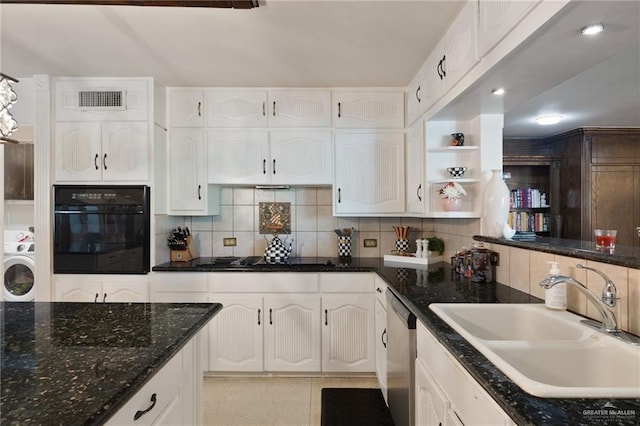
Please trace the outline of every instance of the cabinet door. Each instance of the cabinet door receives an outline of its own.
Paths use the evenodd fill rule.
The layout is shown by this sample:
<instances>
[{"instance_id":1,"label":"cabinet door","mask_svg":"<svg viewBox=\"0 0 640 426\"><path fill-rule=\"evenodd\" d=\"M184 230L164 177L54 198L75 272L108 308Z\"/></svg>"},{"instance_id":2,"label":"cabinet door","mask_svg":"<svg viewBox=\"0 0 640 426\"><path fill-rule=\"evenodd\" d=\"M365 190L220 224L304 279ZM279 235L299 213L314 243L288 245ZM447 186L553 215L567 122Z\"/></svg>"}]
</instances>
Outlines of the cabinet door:
<instances>
[{"instance_id":1,"label":"cabinet door","mask_svg":"<svg viewBox=\"0 0 640 426\"><path fill-rule=\"evenodd\" d=\"M333 101L333 120L335 128L404 128L404 92L349 92L335 91Z\"/></svg>"},{"instance_id":2,"label":"cabinet door","mask_svg":"<svg viewBox=\"0 0 640 426\"><path fill-rule=\"evenodd\" d=\"M178 90L170 92L169 107L170 107L169 116L169 122L171 127L202 127L204 123L204 92L200 90Z\"/></svg>"},{"instance_id":3,"label":"cabinet door","mask_svg":"<svg viewBox=\"0 0 640 426\"><path fill-rule=\"evenodd\" d=\"M320 346L321 342L320 327L320 298L316 295L309 296L275 297L265 298L265 366L267 371L296 371L317 372L321 371L321 353Z\"/></svg>"},{"instance_id":4,"label":"cabinet door","mask_svg":"<svg viewBox=\"0 0 640 426\"><path fill-rule=\"evenodd\" d=\"M103 297L106 293L106 297L103 301L111 303L115 302L128 303L148 303L150 299L149 296L149 287L147 281L138 281L129 280L125 281L103 281L102 286Z\"/></svg>"},{"instance_id":5,"label":"cabinet door","mask_svg":"<svg viewBox=\"0 0 640 426\"><path fill-rule=\"evenodd\" d=\"M183 410L188 410L195 402L183 399L183 386L185 379L182 374L183 350L175 355L141 388L105 423L109 426L142 425L173 425L186 424L183 419ZM143 415L136 419L133 418L140 411L144 411Z\"/></svg>"},{"instance_id":6,"label":"cabinet door","mask_svg":"<svg viewBox=\"0 0 640 426\"><path fill-rule=\"evenodd\" d=\"M212 130L208 132L208 183L225 184L263 184L269 182L270 166L268 148L268 136L266 131L262 130Z\"/></svg>"},{"instance_id":7,"label":"cabinet door","mask_svg":"<svg viewBox=\"0 0 640 426\"><path fill-rule=\"evenodd\" d=\"M208 90L206 95L207 105L207 127L265 127L267 124L267 92L264 90L238 90L217 89L213 90Z\"/></svg>"},{"instance_id":8,"label":"cabinet door","mask_svg":"<svg viewBox=\"0 0 640 426\"><path fill-rule=\"evenodd\" d=\"M322 335L322 372L375 372L375 346L374 342L375 320L372 296L355 295L339 295L331 296L325 295L322 299L323 330Z\"/></svg>"},{"instance_id":9,"label":"cabinet door","mask_svg":"<svg viewBox=\"0 0 640 426\"><path fill-rule=\"evenodd\" d=\"M269 163L271 183L276 184L307 185L330 185L332 181L332 140L330 131L272 131L270 135L270 147L271 159Z\"/></svg>"},{"instance_id":10,"label":"cabinet door","mask_svg":"<svg viewBox=\"0 0 640 426\"><path fill-rule=\"evenodd\" d=\"M280 127L284 126L295 127L327 127L331 125L331 92L327 90L273 90L269 92L269 113L268 118L270 127Z\"/></svg>"},{"instance_id":11,"label":"cabinet door","mask_svg":"<svg viewBox=\"0 0 640 426\"><path fill-rule=\"evenodd\" d=\"M65 281L56 279L54 285L54 293L55 301L66 302L96 302L101 301L102 295L102 284L98 281L89 282L73 281Z\"/></svg>"},{"instance_id":12,"label":"cabinet door","mask_svg":"<svg viewBox=\"0 0 640 426\"><path fill-rule=\"evenodd\" d=\"M387 351L386 353L387 342L386 309L379 300L376 300L375 304L375 333L374 337L375 345L375 356L376 374L380 388L386 401L387 401Z\"/></svg>"},{"instance_id":13,"label":"cabinet door","mask_svg":"<svg viewBox=\"0 0 640 426\"><path fill-rule=\"evenodd\" d=\"M404 135L400 133L381 134L377 133L346 133L335 135L335 149L334 214L387 214L404 212Z\"/></svg>"},{"instance_id":14,"label":"cabinet door","mask_svg":"<svg viewBox=\"0 0 640 426\"><path fill-rule=\"evenodd\" d=\"M640 224L640 166L624 166L620 165L610 166L599 165L591 167L591 234L593 229L617 229L616 245L640 246L640 244L636 229Z\"/></svg>"},{"instance_id":15,"label":"cabinet door","mask_svg":"<svg viewBox=\"0 0 640 426\"><path fill-rule=\"evenodd\" d=\"M539 0L534 0L530 1L524 0L513 1L495 0L484 0L478 2L479 13L478 38L479 56L483 57L505 37L539 2Z\"/></svg>"},{"instance_id":16,"label":"cabinet door","mask_svg":"<svg viewBox=\"0 0 640 426\"><path fill-rule=\"evenodd\" d=\"M102 148L101 166L103 180L120 181L141 181L149 179L149 149L148 126L146 122L108 122L102 124L101 132Z\"/></svg>"},{"instance_id":17,"label":"cabinet door","mask_svg":"<svg viewBox=\"0 0 640 426\"><path fill-rule=\"evenodd\" d=\"M406 212L413 214L423 214L425 207L425 185L424 174L425 152L424 129L422 120L420 120L409 128L407 137L406 156Z\"/></svg>"},{"instance_id":18,"label":"cabinet door","mask_svg":"<svg viewBox=\"0 0 640 426\"><path fill-rule=\"evenodd\" d=\"M449 404L447 399L437 385L435 380L428 372L426 367L421 359L417 359L415 371L416 376L415 383L415 414L416 426L446 425L445 420Z\"/></svg>"},{"instance_id":19,"label":"cabinet door","mask_svg":"<svg viewBox=\"0 0 640 426\"><path fill-rule=\"evenodd\" d=\"M202 130L171 130L169 142L169 204L170 210L177 211L204 211L207 205L207 185L205 173L205 149Z\"/></svg>"},{"instance_id":20,"label":"cabinet door","mask_svg":"<svg viewBox=\"0 0 640 426\"><path fill-rule=\"evenodd\" d=\"M477 3L473 1L469 1L464 7L441 41L437 50L442 51L442 64L441 69L444 75L445 91L449 90L452 87L478 62L477 45Z\"/></svg>"},{"instance_id":21,"label":"cabinet door","mask_svg":"<svg viewBox=\"0 0 640 426\"><path fill-rule=\"evenodd\" d=\"M209 323L209 371L264 371L263 358L263 325L264 319L263 302L261 297L247 297L243 298L227 297L220 297L216 295L211 298L217 303L223 303L223 310Z\"/></svg>"},{"instance_id":22,"label":"cabinet door","mask_svg":"<svg viewBox=\"0 0 640 426\"><path fill-rule=\"evenodd\" d=\"M97 122L64 122L56 124L55 157L55 181L101 181L102 172L101 151L101 125Z\"/></svg>"}]
</instances>

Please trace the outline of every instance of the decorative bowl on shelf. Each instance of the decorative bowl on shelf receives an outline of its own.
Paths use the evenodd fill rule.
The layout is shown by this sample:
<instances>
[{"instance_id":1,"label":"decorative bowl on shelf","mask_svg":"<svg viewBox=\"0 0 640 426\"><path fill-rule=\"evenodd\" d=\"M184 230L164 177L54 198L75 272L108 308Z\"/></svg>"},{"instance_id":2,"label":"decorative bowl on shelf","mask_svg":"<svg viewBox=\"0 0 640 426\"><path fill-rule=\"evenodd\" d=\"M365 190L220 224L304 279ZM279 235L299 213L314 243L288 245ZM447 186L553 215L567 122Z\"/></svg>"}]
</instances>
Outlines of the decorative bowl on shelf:
<instances>
[{"instance_id":1,"label":"decorative bowl on shelf","mask_svg":"<svg viewBox=\"0 0 640 426\"><path fill-rule=\"evenodd\" d=\"M461 178L464 174L466 171L466 167L448 167L447 170L452 178Z\"/></svg>"}]
</instances>

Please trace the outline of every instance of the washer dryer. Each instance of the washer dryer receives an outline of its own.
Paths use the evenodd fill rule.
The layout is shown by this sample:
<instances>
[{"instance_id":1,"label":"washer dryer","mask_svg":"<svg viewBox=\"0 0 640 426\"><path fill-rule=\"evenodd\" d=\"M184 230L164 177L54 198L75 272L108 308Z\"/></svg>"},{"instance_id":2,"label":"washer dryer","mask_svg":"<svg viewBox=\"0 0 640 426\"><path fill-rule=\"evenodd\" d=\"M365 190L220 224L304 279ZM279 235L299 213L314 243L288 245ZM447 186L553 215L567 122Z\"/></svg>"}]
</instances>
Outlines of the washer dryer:
<instances>
[{"instance_id":1,"label":"washer dryer","mask_svg":"<svg viewBox=\"0 0 640 426\"><path fill-rule=\"evenodd\" d=\"M11 231L7 230L4 234L4 277L3 292L5 301L21 301L28 302L35 300L35 245L33 233L29 231Z\"/></svg>"}]
</instances>

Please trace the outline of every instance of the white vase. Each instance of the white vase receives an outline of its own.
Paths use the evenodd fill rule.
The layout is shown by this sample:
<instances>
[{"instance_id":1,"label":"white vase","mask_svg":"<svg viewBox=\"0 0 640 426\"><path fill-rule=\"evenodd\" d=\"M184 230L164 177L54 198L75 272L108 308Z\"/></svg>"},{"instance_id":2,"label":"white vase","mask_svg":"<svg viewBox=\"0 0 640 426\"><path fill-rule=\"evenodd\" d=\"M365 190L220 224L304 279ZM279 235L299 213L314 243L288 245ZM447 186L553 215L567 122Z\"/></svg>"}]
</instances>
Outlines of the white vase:
<instances>
[{"instance_id":1,"label":"white vase","mask_svg":"<svg viewBox=\"0 0 640 426\"><path fill-rule=\"evenodd\" d=\"M502 178L502 170L492 170L492 175L485 188L483 199L483 234L492 237L500 237L503 235L504 225L507 221L510 204L510 191Z\"/></svg>"}]
</instances>

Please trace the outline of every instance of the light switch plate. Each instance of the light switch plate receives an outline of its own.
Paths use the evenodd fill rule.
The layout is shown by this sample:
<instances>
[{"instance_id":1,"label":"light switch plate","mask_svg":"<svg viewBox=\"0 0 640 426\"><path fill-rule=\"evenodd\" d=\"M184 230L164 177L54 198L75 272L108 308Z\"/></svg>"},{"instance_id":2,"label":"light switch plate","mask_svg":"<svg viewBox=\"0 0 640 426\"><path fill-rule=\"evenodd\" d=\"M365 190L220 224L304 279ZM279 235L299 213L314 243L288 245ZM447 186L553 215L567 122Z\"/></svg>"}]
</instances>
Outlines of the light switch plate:
<instances>
[{"instance_id":1,"label":"light switch plate","mask_svg":"<svg viewBox=\"0 0 640 426\"><path fill-rule=\"evenodd\" d=\"M373 248L377 247L377 239L364 239L363 242L364 247L369 248Z\"/></svg>"}]
</instances>

